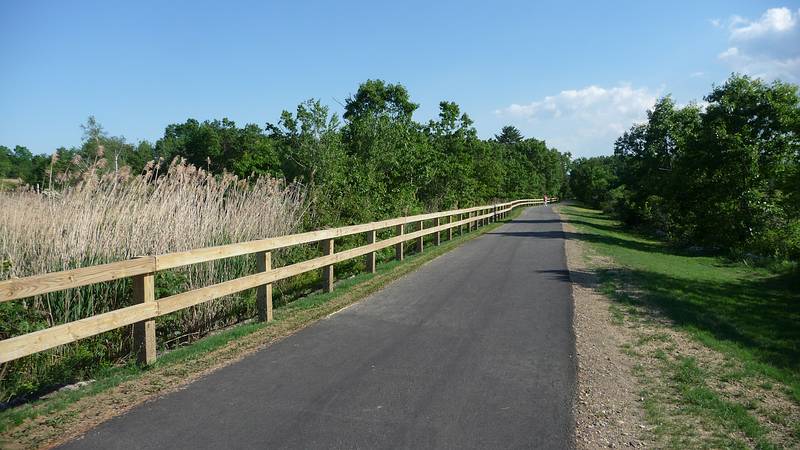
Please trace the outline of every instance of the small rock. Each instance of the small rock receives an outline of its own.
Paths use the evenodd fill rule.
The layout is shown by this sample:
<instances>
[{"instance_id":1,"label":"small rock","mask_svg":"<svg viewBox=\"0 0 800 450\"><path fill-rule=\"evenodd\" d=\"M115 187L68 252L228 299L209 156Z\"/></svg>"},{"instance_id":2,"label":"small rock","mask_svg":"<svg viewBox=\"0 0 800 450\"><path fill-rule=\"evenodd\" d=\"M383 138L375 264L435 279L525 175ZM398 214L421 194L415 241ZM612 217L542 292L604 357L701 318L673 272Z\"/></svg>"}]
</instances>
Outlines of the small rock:
<instances>
[{"instance_id":1,"label":"small rock","mask_svg":"<svg viewBox=\"0 0 800 450\"><path fill-rule=\"evenodd\" d=\"M59 391L73 391L79 389L92 383L96 380L93 379L92 380L84 381L77 382L77 383L65 386L59 389Z\"/></svg>"}]
</instances>

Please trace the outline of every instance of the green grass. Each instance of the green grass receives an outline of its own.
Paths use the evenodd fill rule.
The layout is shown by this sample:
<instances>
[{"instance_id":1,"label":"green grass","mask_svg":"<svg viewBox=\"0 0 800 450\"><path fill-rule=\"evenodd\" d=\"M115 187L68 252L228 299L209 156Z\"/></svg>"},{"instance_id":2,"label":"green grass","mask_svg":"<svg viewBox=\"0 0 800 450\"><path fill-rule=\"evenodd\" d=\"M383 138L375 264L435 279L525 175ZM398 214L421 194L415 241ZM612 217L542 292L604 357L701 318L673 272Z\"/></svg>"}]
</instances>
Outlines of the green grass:
<instances>
[{"instance_id":1,"label":"green grass","mask_svg":"<svg viewBox=\"0 0 800 450\"><path fill-rule=\"evenodd\" d=\"M641 367L636 376L649 388L643 394L646 417L655 425L653 433L673 448L702 445L712 448L748 448L740 436L745 436L758 448L773 448L765 428L752 413L757 405L745 399L726 398L709 385L713 382L736 382L772 390L774 381L781 383L793 401L800 403L800 284L798 274L789 270L775 271L739 263L720 257L694 254L670 247L666 243L629 231L599 211L573 206L565 206L560 210L576 228L567 237L588 243L598 254L613 259L611 266L597 269L602 292L613 301L610 310L612 323L644 321L641 305L655 306L676 328L695 340L722 354L726 360L721 369L711 373L692 358L681 356L676 358L662 346L652 356L660 362L660 384L647 377ZM631 354L648 341L668 340L668 335L657 334L643 335L625 350ZM690 423L673 417L690 417L706 425L705 430L717 430L700 437Z\"/></svg>"},{"instance_id":2,"label":"green grass","mask_svg":"<svg viewBox=\"0 0 800 450\"><path fill-rule=\"evenodd\" d=\"M75 402L86 397L100 394L127 381L135 379L146 371L168 366L177 367L211 351L218 349L235 340L244 338L267 327L275 326L285 321L297 320L303 311L321 310L332 301L347 295L351 296L351 303L381 289L384 285L415 270L427 262L455 248L459 245L497 227L519 215L523 209L517 209L509 214L508 218L503 221L480 228L475 232L469 232L461 236L456 229L452 240L443 240L440 246L427 245L421 254L406 254L404 262L393 260L377 265L377 274L361 273L336 282L334 291L330 293L315 293L276 307L274 311L274 321L269 323L254 322L237 325L161 355L152 366L145 368L133 364L104 368L95 373L95 382L76 390L58 392L47 397L0 411L0 434L29 419L53 414L52 420L59 420L57 412L62 411ZM313 323L319 316L309 315L299 319L304 323Z\"/></svg>"},{"instance_id":3,"label":"green grass","mask_svg":"<svg viewBox=\"0 0 800 450\"><path fill-rule=\"evenodd\" d=\"M571 238L588 242L601 254L613 258L617 269L601 270L600 276L604 291L620 303L637 303L637 299L632 298L620 289L624 282L644 293L644 300L655 305L681 329L702 343L743 363L745 371L766 376L789 386L794 400L800 402L800 277L797 272L787 271L779 273L730 261L720 257L694 255L670 248L664 243L622 229L619 224L598 211L572 206L561 208L577 230Z\"/></svg>"},{"instance_id":4,"label":"green grass","mask_svg":"<svg viewBox=\"0 0 800 450\"><path fill-rule=\"evenodd\" d=\"M677 361L669 363L668 367L680 393L687 413L698 416L709 416L723 427L729 433L738 431L743 433L754 441L759 448L766 449L774 448L772 444L765 438L767 432L742 404L725 400L716 392L708 387L705 380L709 377L697 364L693 358L683 357ZM722 437L725 441L718 443L727 448L736 441L728 435ZM746 448L743 443L737 443L734 445Z\"/></svg>"}]
</instances>

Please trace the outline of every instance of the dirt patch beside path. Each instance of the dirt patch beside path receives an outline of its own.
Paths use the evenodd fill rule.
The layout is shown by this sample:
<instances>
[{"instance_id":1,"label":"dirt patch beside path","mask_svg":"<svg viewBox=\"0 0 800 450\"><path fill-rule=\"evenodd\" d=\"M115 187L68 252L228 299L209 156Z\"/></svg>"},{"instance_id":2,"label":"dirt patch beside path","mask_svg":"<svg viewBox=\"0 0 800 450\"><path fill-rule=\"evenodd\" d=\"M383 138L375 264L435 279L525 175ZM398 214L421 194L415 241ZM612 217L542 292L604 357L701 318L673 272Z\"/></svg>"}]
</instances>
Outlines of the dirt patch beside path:
<instances>
[{"instance_id":1,"label":"dirt patch beside path","mask_svg":"<svg viewBox=\"0 0 800 450\"><path fill-rule=\"evenodd\" d=\"M595 254L582 242L570 239L565 241L565 248L572 285L575 315L573 325L575 334L578 367L576 397L574 406L576 447L580 449L629 447L633 448L649 446L646 439L647 429L640 392L642 388L634 375L635 360L623 351L623 345L636 337L626 328L614 324L609 300L596 291L597 281L593 269L609 265L610 261ZM574 227L566 221L563 225L565 232L575 232Z\"/></svg>"}]
</instances>

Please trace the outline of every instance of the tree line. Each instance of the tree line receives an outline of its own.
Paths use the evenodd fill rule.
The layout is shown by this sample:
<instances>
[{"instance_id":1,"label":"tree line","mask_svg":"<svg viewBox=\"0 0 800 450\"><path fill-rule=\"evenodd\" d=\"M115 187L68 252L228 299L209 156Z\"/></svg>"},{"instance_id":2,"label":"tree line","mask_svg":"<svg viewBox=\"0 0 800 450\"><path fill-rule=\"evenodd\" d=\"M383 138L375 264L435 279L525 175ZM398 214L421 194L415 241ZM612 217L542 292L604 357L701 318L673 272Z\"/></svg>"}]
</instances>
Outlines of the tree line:
<instances>
[{"instance_id":1,"label":"tree line","mask_svg":"<svg viewBox=\"0 0 800 450\"><path fill-rule=\"evenodd\" d=\"M229 119L200 121L193 119L167 126L163 136L154 143L143 141L134 146L121 137L109 136L92 116L84 126L84 139L80 148L59 148L53 155L34 155L23 147L0 147L0 177L19 177L27 183L49 190L55 182L66 182L80 172L80 167L103 159L106 163L104 170L139 170L151 161L164 165L177 157L215 173L230 172L242 177L267 175L301 183L307 187L312 204L309 226L333 226L445 208L462 207L504 199L565 194L570 155L547 146L544 141L523 137L517 128L507 126L491 139L480 139L469 116L453 102L441 101L437 119L422 124L411 118L417 107L404 86L377 80L368 80L360 85L356 93L346 100L341 118L318 100L304 101L293 111L283 111L277 123L238 125Z\"/></svg>"},{"instance_id":2,"label":"tree line","mask_svg":"<svg viewBox=\"0 0 800 450\"><path fill-rule=\"evenodd\" d=\"M779 258L800 259L800 100L798 86L779 81L768 83L761 80L734 74L724 84L714 87L704 99L706 103L678 106L669 96L659 100L649 112L645 123L635 125L616 140L613 156L576 159L571 168L569 187L575 197L591 205L612 211L629 225L650 228L680 244L707 247L736 253Z\"/></svg>"}]
</instances>

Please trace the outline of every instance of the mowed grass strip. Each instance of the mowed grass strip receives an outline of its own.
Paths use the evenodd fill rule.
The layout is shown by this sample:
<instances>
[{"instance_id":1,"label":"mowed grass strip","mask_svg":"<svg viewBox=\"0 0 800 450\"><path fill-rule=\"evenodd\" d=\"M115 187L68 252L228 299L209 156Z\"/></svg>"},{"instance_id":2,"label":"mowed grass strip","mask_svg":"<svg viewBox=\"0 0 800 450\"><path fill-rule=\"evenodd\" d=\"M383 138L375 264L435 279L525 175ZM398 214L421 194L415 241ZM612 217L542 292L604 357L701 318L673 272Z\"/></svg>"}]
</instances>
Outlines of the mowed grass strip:
<instances>
[{"instance_id":1,"label":"mowed grass strip","mask_svg":"<svg viewBox=\"0 0 800 450\"><path fill-rule=\"evenodd\" d=\"M773 448L765 422L757 420L752 401L727 394L717 389L731 383L747 386L757 382L752 394L759 396L758 390L773 390L772 379L788 401L800 405L800 285L797 272L790 264L773 270L734 262L721 257L694 254L670 247L666 243L629 231L599 211L571 205L561 207L561 212L576 228L566 237L586 242L598 254L611 260L609 265L597 269L603 292L614 302L611 307L612 321L619 325L648 320L641 307L655 308L659 315L668 319L668 327L724 356L726 370L703 366L693 358L682 355L666 335L652 356L661 361L654 375L640 371L646 387L642 394L647 415L668 446L677 448L704 442L712 446ZM696 440L690 435L697 432L683 420L668 420L668 414L692 417L709 425L706 430L718 430L710 436ZM647 351L647 341L630 343L628 348L634 353ZM800 424L782 424L794 429L794 443L800 443ZM658 338L651 329L642 339ZM780 423L781 417L773 417L766 422ZM746 437L750 444L746 444L736 436Z\"/></svg>"},{"instance_id":2,"label":"mowed grass strip","mask_svg":"<svg viewBox=\"0 0 800 450\"><path fill-rule=\"evenodd\" d=\"M645 299L659 307L678 327L709 347L736 358L744 363L746 369L769 377L788 385L795 401L800 402L800 278L799 273L790 269L779 272L729 261L720 257L695 255L671 249L664 243L625 231L618 223L598 211L574 206L561 208L579 232L571 238L589 242L601 254L612 258L619 270L606 270L601 273L606 290L616 293L614 282L622 277L641 291Z\"/></svg>"}]
</instances>

